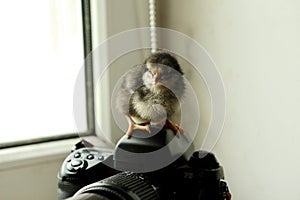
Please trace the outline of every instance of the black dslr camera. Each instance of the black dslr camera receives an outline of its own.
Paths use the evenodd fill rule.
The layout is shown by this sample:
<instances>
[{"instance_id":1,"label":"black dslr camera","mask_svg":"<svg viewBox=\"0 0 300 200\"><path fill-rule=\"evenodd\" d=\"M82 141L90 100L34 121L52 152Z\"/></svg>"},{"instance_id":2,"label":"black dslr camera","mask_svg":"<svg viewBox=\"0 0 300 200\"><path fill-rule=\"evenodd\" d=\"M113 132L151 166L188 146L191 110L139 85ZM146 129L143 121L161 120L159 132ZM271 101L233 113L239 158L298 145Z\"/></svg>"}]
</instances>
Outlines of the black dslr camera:
<instances>
[{"instance_id":1,"label":"black dslr camera","mask_svg":"<svg viewBox=\"0 0 300 200\"><path fill-rule=\"evenodd\" d=\"M157 150L171 141L165 135L170 135L169 130L163 129L159 134L146 138L133 137L129 139L123 137L114 150L101 149L96 147L84 147L77 149L70 154L65 160L58 175L59 180L58 185L58 199L61 200L74 196L75 199L81 199L80 195L89 193L96 194L100 199L119 200L177 200L181 199L194 200L226 200L231 198L227 185L224 179L223 169L219 164L213 154L203 151L197 151L190 153L190 156L182 155L176 157L174 151L168 150L164 157L174 158L174 161L165 167L155 170L148 170L147 166L151 165L155 162L156 158L151 159L147 158L148 153ZM175 138L181 143L183 139L182 135ZM135 157L135 155L142 155L142 156ZM142 172L145 168L147 172Z\"/></svg>"}]
</instances>

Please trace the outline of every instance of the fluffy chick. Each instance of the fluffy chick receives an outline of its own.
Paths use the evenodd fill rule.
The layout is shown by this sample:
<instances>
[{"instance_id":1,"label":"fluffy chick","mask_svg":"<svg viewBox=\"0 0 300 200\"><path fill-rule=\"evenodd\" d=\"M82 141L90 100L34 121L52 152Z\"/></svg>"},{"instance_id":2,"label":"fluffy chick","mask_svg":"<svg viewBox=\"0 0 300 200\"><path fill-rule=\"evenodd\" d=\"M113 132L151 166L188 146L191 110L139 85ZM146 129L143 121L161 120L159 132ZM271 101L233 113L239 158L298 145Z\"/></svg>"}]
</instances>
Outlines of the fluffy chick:
<instances>
[{"instance_id":1,"label":"fluffy chick","mask_svg":"<svg viewBox=\"0 0 300 200\"><path fill-rule=\"evenodd\" d=\"M182 70L175 57L166 52L158 52L151 55L147 58L142 66L134 68L128 72L122 78L122 85L116 99L116 107L119 112L125 115L129 125L126 135L130 137L134 129L144 130L150 132L149 124L157 126L166 126L172 129L176 134L179 132L184 133L183 129L169 120L180 106L180 101L183 96L185 87Z\"/></svg>"}]
</instances>

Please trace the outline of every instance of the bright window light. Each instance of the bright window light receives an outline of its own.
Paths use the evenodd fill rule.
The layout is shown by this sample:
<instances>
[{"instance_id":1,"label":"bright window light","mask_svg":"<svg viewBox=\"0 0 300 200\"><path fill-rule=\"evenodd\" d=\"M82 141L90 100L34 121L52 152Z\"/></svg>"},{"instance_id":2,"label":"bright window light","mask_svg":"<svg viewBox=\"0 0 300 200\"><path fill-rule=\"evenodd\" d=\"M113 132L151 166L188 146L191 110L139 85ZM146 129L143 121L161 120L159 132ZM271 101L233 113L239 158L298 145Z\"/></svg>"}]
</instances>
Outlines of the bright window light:
<instances>
[{"instance_id":1,"label":"bright window light","mask_svg":"<svg viewBox=\"0 0 300 200\"><path fill-rule=\"evenodd\" d=\"M12 142L17 141L44 137L55 136L68 133L75 133L83 130L77 130L74 120L73 113L73 94L75 82L79 71L83 64L83 45L82 26L81 1L69 0L25 0L17 0L13 1L2 1L0 9L0 22L1 26L0 37L0 54L1 58L0 71L0 90L1 94L0 103L0 143Z\"/></svg>"}]
</instances>

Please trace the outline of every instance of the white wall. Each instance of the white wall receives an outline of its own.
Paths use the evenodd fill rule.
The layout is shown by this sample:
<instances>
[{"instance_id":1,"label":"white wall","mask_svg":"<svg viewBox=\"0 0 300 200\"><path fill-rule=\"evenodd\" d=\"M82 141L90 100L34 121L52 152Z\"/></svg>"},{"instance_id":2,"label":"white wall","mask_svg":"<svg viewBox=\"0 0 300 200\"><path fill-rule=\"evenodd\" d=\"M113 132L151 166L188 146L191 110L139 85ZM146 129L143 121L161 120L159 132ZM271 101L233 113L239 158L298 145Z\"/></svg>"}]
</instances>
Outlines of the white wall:
<instances>
[{"instance_id":1,"label":"white wall","mask_svg":"<svg viewBox=\"0 0 300 200\"><path fill-rule=\"evenodd\" d=\"M41 199L46 200L52 200L57 199L57 175L58 171L63 159L59 159L52 162L47 162L38 164L34 164L30 166L22 166L0 172L1 179L0 183L1 191L0 198L4 200L11 200L24 199L37 200Z\"/></svg>"},{"instance_id":2,"label":"white wall","mask_svg":"<svg viewBox=\"0 0 300 200\"><path fill-rule=\"evenodd\" d=\"M234 199L253 200L263 200L270 199L279 200L286 199L293 200L300 199L299 185L298 180L300 176L300 149L298 145L300 138L299 114L300 110L300 58L300 2L293 0L229 0L225 1L215 0L165 0L160 2L161 26L177 30L194 38L206 48L216 63L222 75L226 89L227 101L227 115L224 130L219 141L213 150L225 168L226 177L229 183Z\"/></svg>"},{"instance_id":3,"label":"white wall","mask_svg":"<svg viewBox=\"0 0 300 200\"><path fill-rule=\"evenodd\" d=\"M57 185L58 181L57 176L58 172L63 161L69 153L71 148L79 139L72 139L70 140L52 142L45 144L38 144L6 149L2 149L0 152L0 200L16 200L20 199L37 200L52 200L57 199Z\"/></svg>"}]
</instances>

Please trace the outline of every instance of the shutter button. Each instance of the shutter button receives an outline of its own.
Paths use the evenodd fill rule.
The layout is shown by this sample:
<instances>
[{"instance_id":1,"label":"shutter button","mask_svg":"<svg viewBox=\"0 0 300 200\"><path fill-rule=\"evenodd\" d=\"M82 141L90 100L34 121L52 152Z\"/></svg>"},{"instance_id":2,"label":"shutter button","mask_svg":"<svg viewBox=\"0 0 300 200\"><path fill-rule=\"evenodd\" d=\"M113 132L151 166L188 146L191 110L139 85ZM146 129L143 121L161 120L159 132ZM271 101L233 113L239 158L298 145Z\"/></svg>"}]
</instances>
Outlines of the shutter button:
<instances>
[{"instance_id":1,"label":"shutter button","mask_svg":"<svg viewBox=\"0 0 300 200\"><path fill-rule=\"evenodd\" d=\"M71 164L73 167L77 167L81 165L83 162L82 160L73 160L71 163Z\"/></svg>"},{"instance_id":2,"label":"shutter button","mask_svg":"<svg viewBox=\"0 0 300 200\"><path fill-rule=\"evenodd\" d=\"M82 160L73 160L67 164L67 169L70 171L75 172L81 170L85 168L84 163Z\"/></svg>"}]
</instances>

